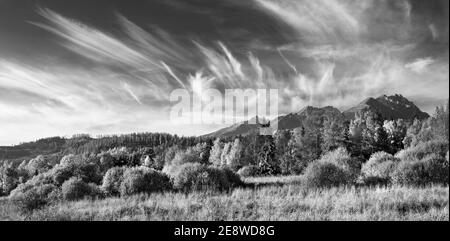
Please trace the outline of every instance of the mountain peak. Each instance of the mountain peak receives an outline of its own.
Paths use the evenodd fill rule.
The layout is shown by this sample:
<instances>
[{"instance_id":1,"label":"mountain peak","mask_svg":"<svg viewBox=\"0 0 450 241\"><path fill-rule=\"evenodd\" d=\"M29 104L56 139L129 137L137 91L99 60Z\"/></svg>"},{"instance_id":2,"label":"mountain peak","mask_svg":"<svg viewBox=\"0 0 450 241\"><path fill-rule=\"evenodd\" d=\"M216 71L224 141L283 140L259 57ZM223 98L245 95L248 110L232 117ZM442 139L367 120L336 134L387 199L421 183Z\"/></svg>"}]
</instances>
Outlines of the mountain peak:
<instances>
[{"instance_id":1,"label":"mountain peak","mask_svg":"<svg viewBox=\"0 0 450 241\"><path fill-rule=\"evenodd\" d=\"M251 124L264 124L268 123L269 120L265 119L267 118L261 117L257 115L257 116L254 117L249 120L244 122L244 123Z\"/></svg>"},{"instance_id":2,"label":"mountain peak","mask_svg":"<svg viewBox=\"0 0 450 241\"><path fill-rule=\"evenodd\" d=\"M339 112L340 114L340 111L336 108L332 106L318 107L311 106L307 106L303 108L296 114L303 115L311 115L312 113L319 112Z\"/></svg>"},{"instance_id":3,"label":"mountain peak","mask_svg":"<svg viewBox=\"0 0 450 241\"><path fill-rule=\"evenodd\" d=\"M371 111L375 112L379 114L385 119L404 119L408 120L419 119L424 119L429 117L428 113L423 112L412 102L403 96L399 94L389 96L387 95L383 95L377 98L368 98L362 102L358 105L344 112L344 115L348 118L354 118L355 114L360 111Z\"/></svg>"}]
</instances>

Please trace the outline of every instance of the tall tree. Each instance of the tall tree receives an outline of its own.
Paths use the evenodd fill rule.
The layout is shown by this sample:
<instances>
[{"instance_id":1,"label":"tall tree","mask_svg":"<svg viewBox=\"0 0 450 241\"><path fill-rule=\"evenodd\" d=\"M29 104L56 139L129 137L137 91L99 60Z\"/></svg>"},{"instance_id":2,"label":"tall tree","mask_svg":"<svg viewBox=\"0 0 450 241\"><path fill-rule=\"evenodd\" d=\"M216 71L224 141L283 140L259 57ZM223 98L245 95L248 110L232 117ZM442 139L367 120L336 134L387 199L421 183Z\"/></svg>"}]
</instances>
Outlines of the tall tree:
<instances>
[{"instance_id":1,"label":"tall tree","mask_svg":"<svg viewBox=\"0 0 450 241\"><path fill-rule=\"evenodd\" d=\"M265 136L265 141L262 147L259 152L258 159L260 169L262 174L269 175L275 175L280 173L280 169L277 161L275 157L276 153L276 150L274 140L272 136Z\"/></svg>"},{"instance_id":2,"label":"tall tree","mask_svg":"<svg viewBox=\"0 0 450 241\"><path fill-rule=\"evenodd\" d=\"M19 176L16 169L13 165L12 163L9 163L5 161L0 167L0 194L3 195L9 195L9 194L12 190L16 188L19 183Z\"/></svg>"},{"instance_id":3,"label":"tall tree","mask_svg":"<svg viewBox=\"0 0 450 241\"><path fill-rule=\"evenodd\" d=\"M385 130L388 136L389 144L389 151L386 151L392 154L396 153L401 150L404 149L404 145L403 141L406 135L407 131L407 125L405 121L401 119L397 120L395 120L385 121L383 127Z\"/></svg>"},{"instance_id":4,"label":"tall tree","mask_svg":"<svg viewBox=\"0 0 450 241\"><path fill-rule=\"evenodd\" d=\"M232 144L227 158L226 159L226 165L231 168L231 169L236 171L240 168L242 167L241 160L241 158L243 150L243 146L239 138L237 138Z\"/></svg>"},{"instance_id":5,"label":"tall tree","mask_svg":"<svg viewBox=\"0 0 450 241\"><path fill-rule=\"evenodd\" d=\"M209 163L214 164L212 165L220 166L221 164L221 157L224 145L219 137L214 142L212 148L210 152Z\"/></svg>"},{"instance_id":6,"label":"tall tree","mask_svg":"<svg viewBox=\"0 0 450 241\"><path fill-rule=\"evenodd\" d=\"M346 138L347 126L346 126L343 118L335 117L336 116L331 116L326 118L323 124L323 142L321 146L322 150L322 154L336 149L340 147L346 147Z\"/></svg>"}]
</instances>

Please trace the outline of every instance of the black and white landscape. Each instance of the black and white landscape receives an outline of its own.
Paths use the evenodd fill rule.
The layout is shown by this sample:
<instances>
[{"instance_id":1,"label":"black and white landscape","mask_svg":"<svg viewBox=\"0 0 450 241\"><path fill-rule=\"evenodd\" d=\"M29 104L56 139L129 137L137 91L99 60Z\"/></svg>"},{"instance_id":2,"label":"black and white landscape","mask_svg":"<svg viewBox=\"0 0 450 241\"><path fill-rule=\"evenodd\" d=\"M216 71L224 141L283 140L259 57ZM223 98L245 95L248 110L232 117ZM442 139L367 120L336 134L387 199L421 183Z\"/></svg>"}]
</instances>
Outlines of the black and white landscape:
<instances>
[{"instance_id":1,"label":"black and white landscape","mask_svg":"<svg viewBox=\"0 0 450 241\"><path fill-rule=\"evenodd\" d=\"M213 221L312 220L449 220L449 0L133 0L0 0L0 220L183 220Z\"/></svg>"}]
</instances>

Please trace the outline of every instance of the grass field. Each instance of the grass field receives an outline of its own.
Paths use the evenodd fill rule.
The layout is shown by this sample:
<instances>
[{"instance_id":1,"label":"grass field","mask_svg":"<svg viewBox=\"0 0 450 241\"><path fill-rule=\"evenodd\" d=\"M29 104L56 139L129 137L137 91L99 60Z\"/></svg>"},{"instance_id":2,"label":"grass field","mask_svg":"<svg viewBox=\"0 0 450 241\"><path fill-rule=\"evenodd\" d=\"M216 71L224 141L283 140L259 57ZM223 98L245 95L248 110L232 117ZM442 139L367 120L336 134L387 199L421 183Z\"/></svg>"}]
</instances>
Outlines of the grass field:
<instances>
[{"instance_id":1,"label":"grass field","mask_svg":"<svg viewBox=\"0 0 450 241\"><path fill-rule=\"evenodd\" d=\"M260 184L254 188L236 189L228 193L204 193L200 192L188 194L171 192L159 194L134 196L125 198L109 198L101 200L86 200L75 202L64 202L35 212L26 216L19 216L15 210L15 206L5 199L1 200L0 218L4 220L183 220L288 220L434 220L449 221L449 187L433 186L420 188L408 187L389 187L367 188L344 187L318 190L308 189L301 185L301 177L284 177L282 178L255 178L247 179L246 183Z\"/></svg>"}]
</instances>

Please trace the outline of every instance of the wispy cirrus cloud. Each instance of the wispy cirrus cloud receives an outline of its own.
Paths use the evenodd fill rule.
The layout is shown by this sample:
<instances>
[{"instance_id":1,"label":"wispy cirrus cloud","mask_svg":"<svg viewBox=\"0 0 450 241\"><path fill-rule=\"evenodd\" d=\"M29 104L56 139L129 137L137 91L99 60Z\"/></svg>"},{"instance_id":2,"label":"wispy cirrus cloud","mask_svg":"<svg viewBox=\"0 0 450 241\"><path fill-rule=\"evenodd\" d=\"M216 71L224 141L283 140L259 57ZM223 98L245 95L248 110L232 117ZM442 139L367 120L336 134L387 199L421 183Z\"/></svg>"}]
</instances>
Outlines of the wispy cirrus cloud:
<instances>
[{"instance_id":1,"label":"wispy cirrus cloud","mask_svg":"<svg viewBox=\"0 0 450 241\"><path fill-rule=\"evenodd\" d=\"M419 74L426 72L428 67L436 61L432 58L428 57L429 58L420 58L411 63L406 64L405 67Z\"/></svg>"},{"instance_id":2,"label":"wispy cirrus cloud","mask_svg":"<svg viewBox=\"0 0 450 241\"><path fill-rule=\"evenodd\" d=\"M152 32L146 31L120 15L117 16L118 24L123 31L117 36L65 17L48 9L40 9L39 13L46 19L48 23L31 23L53 33L62 40L61 44L73 53L88 60L92 67L60 64L56 60L50 65L40 66L37 62L30 66L7 60L0 60L0 93L10 93L0 96L0 102L3 106L1 121L11 127L7 133L0 133L21 140L44 136L86 132L96 134L141 131L162 131L188 133L185 127L168 127L168 110L170 106L169 98L171 91L181 87L194 92L197 85L203 88L231 88L263 86L270 75L270 70L260 64L258 59L249 54L247 63L240 62L223 43L214 41L211 47L193 41L180 43L166 33L159 30ZM46 127L27 135L20 127L33 129L40 125ZM14 121L17 117L23 119L20 123ZM257 76L258 81L254 81L253 76ZM190 44L191 49L185 47Z\"/></svg>"},{"instance_id":3,"label":"wispy cirrus cloud","mask_svg":"<svg viewBox=\"0 0 450 241\"><path fill-rule=\"evenodd\" d=\"M76 60L63 62L56 58L50 61L27 64L21 60L0 59L0 124L5 127L0 134L0 141L11 143L52 135L64 135L83 132L99 134L151 131L162 131L185 134L204 134L220 126L172 126L168 120L170 106L169 95L174 89L183 88L201 96L204 89L216 88L222 91L231 88L278 88L280 95L280 111L284 113L297 111L306 105L332 105L344 110L369 96L400 93L420 104L423 109L430 111L448 97L448 38L443 37L449 28L445 21L435 21L436 17L422 16L415 0L321 0L315 1L297 0L254 0L236 5L240 8L250 8L271 21L271 25L286 29L285 33L294 34L277 45L277 41L267 41L275 32L263 22L252 23L254 28L262 29L252 38L245 23L230 20L220 19L213 19L218 27L226 27L217 38L182 34L150 25L138 24L117 12L113 31L67 17L57 12L44 8L38 10L40 21L29 22L39 29L52 33L58 43L66 49L69 56L77 56ZM206 15L216 13L208 6L195 14ZM194 6L176 5L186 11ZM184 26L182 20L174 23Z\"/></svg>"},{"instance_id":4,"label":"wispy cirrus cloud","mask_svg":"<svg viewBox=\"0 0 450 241\"><path fill-rule=\"evenodd\" d=\"M288 1L266 0L257 0L261 7L269 11L282 20L296 28L298 31L298 37L310 43L316 42L324 43L333 42L337 39L342 39L351 40L359 35L361 28L358 21L346 7L340 1L332 0L304 1Z\"/></svg>"},{"instance_id":5,"label":"wispy cirrus cloud","mask_svg":"<svg viewBox=\"0 0 450 241\"><path fill-rule=\"evenodd\" d=\"M418 102L433 92L439 93L433 104L438 105L448 98L448 46L442 50L442 56L431 57L418 55L418 53L427 53L427 47L434 45L428 41L424 44L428 35L436 40L437 28L430 32L427 24L422 23L425 17L417 13L423 9L416 9L413 1L378 1L368 0L364 1L344 0L316 1L272 0L255 0L260 8L286 23L297 31L297 40L288 45L281 46L279 49L293 57L288 64L299 72L292 75L284 98L292 103L291 107L305 105L332 105L345 108L367 97L385 94L401 93ZM432 110L431 105L421 107L428 111ZM448 28L448 24L440 27L440 29Z\"/></svg>"}]
</instances>

